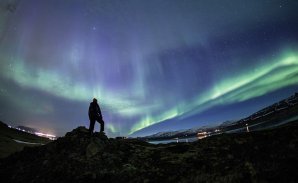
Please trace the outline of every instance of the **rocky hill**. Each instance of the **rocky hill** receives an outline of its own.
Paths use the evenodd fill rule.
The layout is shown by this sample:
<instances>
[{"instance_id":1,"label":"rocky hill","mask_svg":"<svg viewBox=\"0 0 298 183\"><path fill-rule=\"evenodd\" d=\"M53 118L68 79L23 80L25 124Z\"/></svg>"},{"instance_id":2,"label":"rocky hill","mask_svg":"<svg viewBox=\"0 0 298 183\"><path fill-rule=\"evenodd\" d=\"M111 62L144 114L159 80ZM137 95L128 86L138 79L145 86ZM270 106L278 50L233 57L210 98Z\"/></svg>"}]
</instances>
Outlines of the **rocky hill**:
<instances>
[{"instance_id":1,"label":"rocky hill","mask_svg":"<svg viewBox=\"0 0 298 183\"><path fill-rule=\"evenodd\" d=\"M79 127L68 133L64 136L43 146L33 147L25 147L23 151L15 153L7 158L0 160L0 180L6 180L6 182L116 182L297 182L298 156L298 121L285 126L270 130L238 134L223 134L214 136L191 143L178 143L154 145L134 139L116 139L108 138L102 133L96 133L92 136L88 136L88 130L84 127Z\"/></svg>"}]
</instances>

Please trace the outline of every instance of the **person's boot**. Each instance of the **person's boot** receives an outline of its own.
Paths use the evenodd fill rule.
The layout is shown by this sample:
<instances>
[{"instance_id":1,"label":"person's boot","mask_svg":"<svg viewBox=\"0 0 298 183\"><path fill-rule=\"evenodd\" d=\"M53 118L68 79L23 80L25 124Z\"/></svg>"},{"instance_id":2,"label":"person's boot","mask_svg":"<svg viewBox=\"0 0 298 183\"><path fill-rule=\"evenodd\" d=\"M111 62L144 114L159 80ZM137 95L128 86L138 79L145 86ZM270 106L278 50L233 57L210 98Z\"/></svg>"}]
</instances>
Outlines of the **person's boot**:
<instances>
[{"instance_id":1,"label":"person's boot","mask_svg":"<svg viewBox=\"0 0 298 183\"><path fill-rule=\"evenodd\" d=\"M89 128L89 135L92 136L93 134L93 133Z\"/></svg>"}]
</instances>

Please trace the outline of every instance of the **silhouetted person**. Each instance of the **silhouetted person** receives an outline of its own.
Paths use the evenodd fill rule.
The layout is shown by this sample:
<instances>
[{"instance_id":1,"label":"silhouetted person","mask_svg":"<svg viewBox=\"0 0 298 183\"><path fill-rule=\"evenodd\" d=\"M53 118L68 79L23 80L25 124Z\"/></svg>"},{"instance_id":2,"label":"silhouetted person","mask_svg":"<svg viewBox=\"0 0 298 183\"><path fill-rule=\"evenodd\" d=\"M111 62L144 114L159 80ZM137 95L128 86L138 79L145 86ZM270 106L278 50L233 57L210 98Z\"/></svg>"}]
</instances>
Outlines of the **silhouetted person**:
<instances>
[{"instance_id":1,"label":"silhouetted person","mask_svg":"<svg viewBox=\"0 0 298 183\"><path fill-rule=\"evenodd\" d=\"M102 114L96 98L94 98L93 101L92 103L91 101L88 112L90 123L89 130L90 134L92 134L94 129L95 121L99 122L100 124L100 132L103 132L104 130L104 122L102 118Z\"/></svg>"}]
</instances>

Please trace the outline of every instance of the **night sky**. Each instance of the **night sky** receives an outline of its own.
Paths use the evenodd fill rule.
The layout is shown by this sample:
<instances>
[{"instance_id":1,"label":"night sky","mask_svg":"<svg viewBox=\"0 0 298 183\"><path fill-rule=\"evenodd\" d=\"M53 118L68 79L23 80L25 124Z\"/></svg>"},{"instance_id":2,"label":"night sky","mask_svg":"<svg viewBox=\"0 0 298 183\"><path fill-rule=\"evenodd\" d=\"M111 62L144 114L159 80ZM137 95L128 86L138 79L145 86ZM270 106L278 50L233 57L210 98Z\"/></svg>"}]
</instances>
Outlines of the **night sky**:
<instances>
[{"instance_id":1,"label":"night sky","mask_svg":"<svg viewBox=\"0 0 298 183\"><path fill-rule=\"evenodd\" d=\"M260 109L298 92L298 0L292 0L163 0L0 0L0 120L12 125L23 125L39 129L43 132L61 136L78 126L89 126L88 111L89 104L95 96L99 101L106 124L106 133L110 136L141 136L164 131L184 129L206 125L213 125L223 121L243 118ZM100 130L97 123L95 129Z\"/></svg>"}]
</instances>

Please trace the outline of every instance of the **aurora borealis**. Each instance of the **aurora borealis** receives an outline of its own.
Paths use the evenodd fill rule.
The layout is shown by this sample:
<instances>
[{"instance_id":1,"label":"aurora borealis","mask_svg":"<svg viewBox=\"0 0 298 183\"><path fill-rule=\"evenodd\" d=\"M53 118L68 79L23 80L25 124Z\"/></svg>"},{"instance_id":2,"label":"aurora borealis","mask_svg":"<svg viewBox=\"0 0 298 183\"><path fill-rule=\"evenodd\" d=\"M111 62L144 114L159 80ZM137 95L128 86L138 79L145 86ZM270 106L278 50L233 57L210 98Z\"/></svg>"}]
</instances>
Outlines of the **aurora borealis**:
<instances>
[{"instance_id":1,"label":"aurora borealis","mask_svg":"<svg viewBox=\"0 0 298 183\"><path fill-rule=\"evenodd\" d=\"M0 119L13 125L24 125L41 129L45 132L63 135L75 127L89 125L87 113L89 104L94 96L98 98L106 124L107 134L111 136L145 135L163 131L183 129L205 125L210 125L229 120L238 119L291 95L298 90L298 13L298 2L294 0L260 0L249 1L235 0L184 1L176 0L104 0L2 0L0 6ZM95 129L100 129L97 123Z\"/></svg>"}]
</instances>

